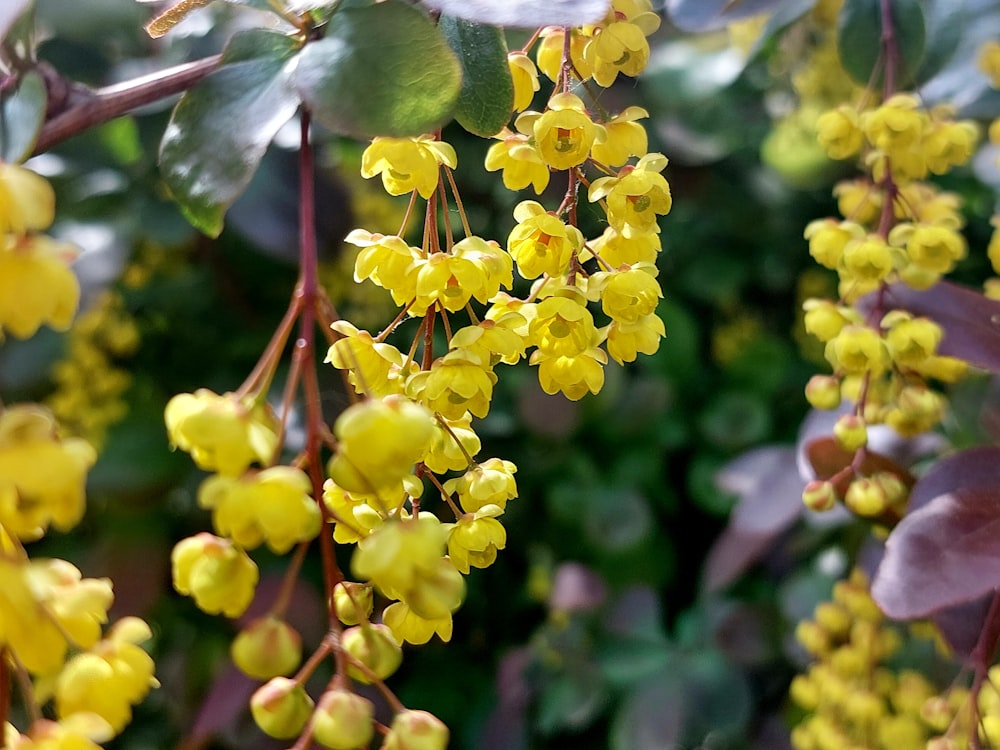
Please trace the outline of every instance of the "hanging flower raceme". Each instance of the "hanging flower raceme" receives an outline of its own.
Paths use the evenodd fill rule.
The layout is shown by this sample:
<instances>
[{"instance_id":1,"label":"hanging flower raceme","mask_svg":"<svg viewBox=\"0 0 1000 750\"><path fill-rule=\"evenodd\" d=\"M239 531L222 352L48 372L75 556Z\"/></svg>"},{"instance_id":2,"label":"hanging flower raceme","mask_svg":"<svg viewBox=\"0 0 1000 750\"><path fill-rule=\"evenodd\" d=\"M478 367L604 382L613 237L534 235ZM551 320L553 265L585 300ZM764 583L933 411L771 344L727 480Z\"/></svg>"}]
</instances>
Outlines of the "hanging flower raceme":
<instances>
[{"instance_id":1,"label":"hanging flower raceme","mask_svg":"<svg viewBox=\"0 0 1000 750\"><path fill-rule=\"evenodd\" d=\"M605 140L604 127L593 122L580 98L570 93L560 93L551 98L544 113L528 111L520 115L515 122L517 130L532 137L544 163L553 169L564 170L583 164L586 160L594 143Z\"/></svg>"},{"instance_id":2,"label":"hanging flower raceme","mask_svg":"<svg viewBox=\"0 0 1000 750\"><path fill-rule=\"evenodd\" d=\"M514 217L518 223L510 233L507 244L508 250L517 265L518 272L524 279L533 279L543 274L555 277L560 276L566 271L573 256L582 250L584 243L583 234L574 226L566 224L535 201L524 201L515 206Z\"/></svg>"}]
</instances>

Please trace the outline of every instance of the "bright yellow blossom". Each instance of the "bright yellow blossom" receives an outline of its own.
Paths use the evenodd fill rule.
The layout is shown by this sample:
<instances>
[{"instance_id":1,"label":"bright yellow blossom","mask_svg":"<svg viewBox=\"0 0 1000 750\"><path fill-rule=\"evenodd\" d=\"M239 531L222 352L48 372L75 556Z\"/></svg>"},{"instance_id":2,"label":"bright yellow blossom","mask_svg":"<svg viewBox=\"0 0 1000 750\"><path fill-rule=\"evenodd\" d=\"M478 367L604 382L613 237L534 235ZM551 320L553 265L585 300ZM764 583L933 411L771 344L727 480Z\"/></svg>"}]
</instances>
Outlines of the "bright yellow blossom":
<instances>
[{"instance_id":1,"label":"bright yellow blossom","mask_svg":"<svg viewBox=\"0 0 1000 750\"><path fill-rule=\"evenodd\" d=\"M507 536L505 527L494 517L502 512L498 506L486 506L475 514L461 518L448 531L448 550L450 559L460 572L466 574L470 573L470 567L487 568L495 562L498 551L505 548Z\"/></svg>"},{"instance_id":2,"label":"bright yellow blossom","mask_svg":"<svg viewBox=\"0 0 1000 750\"><path fill-rule=\"evenodd\" d=\"M300 469L288 466L274 466L258 472L248 472L238 479L221 475L212 476L205 480L199 489L198 500L200 506L212 510L213 524L217 533L227 537L246 549L252 549L264 542L277 554L285 554L294 544L312 539L319 533L322 523L319 507L310 496L311 484L308 476Z\"/></svg>"},{"instance_id":3,"label":"bright yellow blossom","mask_svg":"<svg viewBox=\"0 0 1000 750\"><path fill-rule=\"evenodd\" d=\"M864 141L864 136L860 128L860 119L856 109L847 105L843 105L822 114L816 122L817 139L830 158L839 160L848 158L856 154L860 151Z\"/></svg>"},{"instance_id":4,"label":"bright yellow blossom","mask_svg":"<svg viewBox=\"0 0 1000 750\"><path fill-rule=\"evenodd\" d=\"M490 458L468 469L462 476L450 479L443 485L447 493L457 493L460 505L465 512L474 514L486 506L496 506L504 511L507 502L517 496L517 487L514 475L518 469L513 462L497 458Z\"/></svg>"},{"instance_id":5,"label":"bright yellow blossom","mask_svg":"<svg viewBox=\"0 0 1000 750\"><path fill-rule=\"evenodd\" d=\"M637 76L647 65L650 51L647 37L658 29L660 24L659 16L651 12L645 12L628 19L615 20L608 24L598 25L583 51L584 58L591 68L594 80L603 87L608 87L613 84L620 72L631 77Z\"/></svg>"},{"instance_id":6,"label":"bright yellow blossom","mask_svg":"<svg viewBox=\"0 0 1000 750\"><path fill-rule=\"evenodd\" d=\"M621 364L635 360L639 352L649 355L653 354L658 350L660 340L666 335L664 323L660 317L654 313L638 319L632 323L622 323L614 320L608 327L607 334L607 350L609 355Z\"/></svg>"},{"instance_id":7,"label":"bright yellow blossom","mask_svg":"<svg viewBox=\"0 0 1000 750\"><path fill-rule=\"evenodd\" d=\"M837 222L830 218L814 220L807 225L804 232L804 236L809 242L809 251L816 262L830 269L837 269L841 263L846 245L851 241L863 237L865 233L863 227L856 223L847 221Z\"/></svg>"},{"instance_id":8,"label":"bright yellow blossom","mask_svg":"<svg viewBox=\"0 0 1000 750\"><path fill-rule=\"evenodd\" d=\"M337 369L349 371L349 380L358 394L374 397L380 397L395 393L401 393L406 375L418 369L416 363L408 362L408 368L404 354L390 344L375 341L373 336L367 331L358 330L349 321L339 320L330 326L343 337L330 346L325 361L330 363Z\"/></svg>"},{"instance_id":9,"label":"bright yellow blossom","mask_svg":"<svg viewBox=\"0 0 1000 750\"><path fill-rule=\"evenodd\" d=\"M53 190L47 180L26 168L0 161L0 234L12 233L22 234L28 231L40 231L49 227L54 219L55 198Z\"/></svg>"},{"instance_id":10,"label":"bright yellow blossom","mask_svg":"<svg viewBox=\"0 0 1000 750\"><path fill-rule=\"evenodd\" d=\"M538 47L536 57L538 67L551 81L557 81L562 69L565 34L566 30L560 27L546 27L541 34L541 40ZM592 71L584 56L584 50L590 38L578 29L570 29L570 61L576 74L583 80L590 78Z\"/></svg>"},{"instance_id":11,"label":"bright yellow blossom","mask_svg":"<svg viewBox=\"0 0 1000 750\"><path fill-rule=\"evenodd\" d=\"M96 460L96 453L86 441L76 438L59 439L56 422L49 411L35 405L16 405L0 411L0 525L9 534L23 540L33 540L42 536L50 524L64 531L76 525L84 515L86 473Z\"/></svg>"},{"instance_id":12,"label":"bright yellow blossom","mask_svg":"<svg viewBox=\"0 0 1000 750\"><path fill-rule=\"evenodd\" d=\"M439 165L445 165L454 169L457 165L457 157L453 147L428 135L411 138L376 137L363 153L361 173L366 179L381 174L384 187L390 195L401 195L416 190L424 199L428 199L437 188L439 180Z\"/></svg>"},{"instance_id":13,"label":"bright yellow blossom","mask_svg":"<svg viewBox=\"0 0 1000 750\"><path fill-rule=\"evenodd\" d=\"M627 238L658 231L657 216L669 213L672 203L669 185L660 172L668 165L666 157L658 153L651 153L642 157L634 167L628 166L622 168L617 177L605 177L594 180L589 189L589 200L593 202L606 198L609 223Z\"/></svg>"},{"instance_id":14,"label":"bright yellow blossom","mask_svg":"<svg viewBox=\"0 0 1000 750\"><path fill-rule=\"evenodd\" d=\"M551 395L561 391L569 400L580 400L588 391L596 395L604 385L603 365L607 363L607 356L603 350L595 347L573 356L546 356L540 351L534 352L529 360L531 364L539 365L538 378L543 391Z\"/></svg>"},{"instance_id":15,"label":"bright yellow blossom","mask_svg":"<svg viewBox=\"0 0 1000 750\"><path fill-rule=\"evenodd\" d=\"M524 318L516 313L509 313L498 320L486 320L475 326L469 326L456 331L449 343L451 349L462 351L486 365L491 367L502 361L508 364L514 364L523 357L526 344L524 337L520 336L514 329L524 324Z\"/></svg>"},{"instance_id":16,"label":"bright yellow blossom","mask_svg":"<svg viewBox=\"0 0 1000 750\"><path fill-rule=\"evenodd\" d=\"M979 52L978 64L980 69L989 77L993 88L1000 88L1000 42L996 41L989 41L982 46Z\"/></svg>"},{"instance_id":17,"label":"bright yellow blossom","mask_svg":"<svg viewBox=\"0 0 1000 750\"><path fill-rule=\"evenodd\" d=\"M208 614L222 614L232 618L238 617L246 610L254 596L259 574L256 565L243 550L227 540L202 531L194 536L183 539L175 545L171 555L173 584L178 593L192 596L197 606Z\"/></svg>"},{"instance_id":18,"label":"bright yellow blossom","mask_svg":"<svg viewBox=\"0 0 1000 750\"><path fill-rule=\"evenodd\" d=\"M461 350L453 350L433 362L430 370L423 370L410 377L406 385L406 394L445 418L453 420L460 419L467 410L477 417L485 417L489 410L494 385L497 379L488 362L482 363L479 358Z\"/></svg>"},{"instance_id":19,"label":"bright yellow blossom","mask_svg":"<svg viewBox=\"0 0 1000 750\"><path fill-rule=\"evenodd\" d=\"M389 290L396 304L403 305L409 302L416 294L416 278L415 263L425 255L421 249L409 246L402 238L394 235L388 236L370 233L362 229L355 229L347 235L344 241L362 248L355 261L355 282L369 279L377 285Z\"/></svg>"},{"instance_id":20,"label":"bright yellow blossom","mask_svg":"<svg viewBox=\"0 0 1000 750\"><path fill-rule=\"evenodd\" d=\"M566 170L584 163L587 159L595 141L603 141L605 134L604 128L592 121L581 99L573 94L564 92L554 96L549 100L547 110L543 113L529 111L521 114L514 123L519 131L534 137L535 144L544 162L553 169Z\"/></svg>"},{"instance_id":21,"label":"bright yellow blossom","mask_svg":"<svg viewBox=\"0 0 1000 750\"><path fill-rule=\"evenodd\" d=\"M514 98L513 111L518 112L524 111L531 105L534 95L539 89L538 71L535 65L527 55L519 52L508 53L508 64L514 86Z\"/></svg>"},{"instance_id":22,"label":"bright yellow blossom","mask_svg":"<svg viewBox=\"0 0 1000 750\"><path fill-rule=\"evenodd\" d=\"M73 247L44 236L27 235L22 237L0 236L0 339L5 330L19 338L29 338L43 325L48 325L57 330L68 330L76 311L80 294L78 281L68 265L77 252Z\"/></svg>"},{"instance_id":23,"label":"bright yellow blossom","mask_svg":"<svg viewBox=\"0 0 1000 750\"><path fill-rule=\"evenodd\" d=\"M370 493L393 488L408 474L429 448L433 435L433 415L427 408L401 395L392 395L376 400L367 400L353 405L340 414L334 425L334 433L338 441L337 452L329 464L329 474L340 487L352 492Z\"/></svg>"},{"instance_id":24,"label":"bright yellow blossom","mask_svg":"<svg viewBox=\"0 0 1000 750\"><path fill-rule=\"evenodd\" d=\"M419 518L402 520L394 519L388 521L358 543L351 562L351 570L358 579L369 581L391 598L401 598L400 594L413 589L424 574L436 567L445 551L447 531L436 518L429 514L421 514Z\"/></svg>"},{"instance_id":25,"label":"bright yellow blossom","mask_svg":"<svg viewBox=\"0 0 1000 750\"><path fill-rule=\"evenodd\" d=\"M513 133L504 129L497 137L500 141L490 146L485 159L485 167L487 171L502 170L502 179L506 188L512 191L519 191L531 185L536 194L541 194L549 183L550 171L537 148L530 140L528 135Z\"/></svg>"},{"instance_id":26,"label":"bright yellow blossom","mask_svg":"<svg viewBox=\"0 0 1000 750\"><path fill-rule=\"evenodd\" d=\"M584 242L581 232L574 226L566 224L535 201L521 201L514 210L514 218L518 223L510 233L507 244L508 250L516 263L519 274L526 279L533 279L544 273L553 276L560 276L566 271L573 255L582 249Z\"/></svg>"},{"instance_id":27,"label":"bright yellow blossom","mask_svg":"<svg viewBox=\"0 0 1000 750\"><path fill-rule=\"evenodd\" d=\"M584 352L595 344L598 334L591 314L587 308L584 300L579 295L570 293L566 296L551 296L538 303L536 318L529 325L530 340L538 348L536 353L546 357L559 356L575 356Z\"/></svg>"},{"instance_id":28,"label":"bright yellow blossom","mask_svg":"<svg viewBox=\"0 0 1000 750\"><path fill-rule=\"evenodd\" d=\"M445 425L436 419L434 435L431 445L423 459L425 466L435 473L440 474L450 471L464 470L470 466L470 456L473 460L481 448L481 441L471 426L472 414L467 412L457 420L444 419Z\"/></svg>"},{"instance_id":29,"label":"bright yellow blossom","mask_svg":"<svg viewBox=\"0 0 1000 750\"><path fill-rule=\"evenodd\" d=\"M602 307L605 313L616 322L624 324L633 324L653 313L662 295L659 285L656 280L657 270L652 263L638 263L633 266L623 268L610 272L599 272L591 276L590 285L600 291Z\"/></svg>"},{"instance_id":30,"label":"bright yellow blossom","mask_svg":"<svg viewBox=\"0 0 1000 750\"><path fill-rule=\"evenodd\" d=\"M642 156L647 152L648 138L645 128L636 121L649 117L649 113L643 108L636 106L630 106L604 123L607 138L602 142L595 142L591 150L591 155L594 160L607 166L616 167L625 164L630 156Z\"/></svg>"},{"instance_id":31,"label":"bright yellow blossom","mask_svg":"<svg viewBox=\"0 0 1000 750\"><path fill-rule=\"evenodd\" d=\"M263 402L256 403L238 400L233 394L218 395L207 389L200 389L193 394L186 393L174 396L166 406L164 417L171 444L189 453L200 468L231 476L238 476L254 461L266 464L271 460L277 445L278 423L269 406Z\"/></svg>"},{"instance_id":32,"label":"bright yellow blossom","mask_svg":"<svg viewBox=\"0 0 1000 750\"><path fill-rule=\"evenodd\" d=\"M873 377L884 373L890 363L889 354L884 341L877 331L862 325L847 325L838 334L827 342L825 349L825 357L836 371L861 375L869 371Z\"/></svg>"},{"instance_id":33,"label":"bright yellow blossom","mask_svg":"<svg viewBox=\"0 0 1000 750\"><path fill-rule=\"evenodd\" d=\"M587 244L609 266L613 268L642 262L655 263L657 256L661 249L661 243L658 233L641 234L631 237L626 237L613 227L607 227L600 237Z\"/></svg>"},{"instance_id":34,"label":"bright yellow blossom","mask_svg":"<svg viewBox=\"0 0 1000 750\"><path fill-rule=\"evenodd\" d=\"M384 624L389 627L395 637L401 642L408 642L415 645L421 645L426 643L436 634L444 643L451 640L453 629L453 620L450 613L439 618L433 619L426 619L417 614L404 602L399 601L392 604L385 608L382 615Z\"/></svg>"}]
</instances>

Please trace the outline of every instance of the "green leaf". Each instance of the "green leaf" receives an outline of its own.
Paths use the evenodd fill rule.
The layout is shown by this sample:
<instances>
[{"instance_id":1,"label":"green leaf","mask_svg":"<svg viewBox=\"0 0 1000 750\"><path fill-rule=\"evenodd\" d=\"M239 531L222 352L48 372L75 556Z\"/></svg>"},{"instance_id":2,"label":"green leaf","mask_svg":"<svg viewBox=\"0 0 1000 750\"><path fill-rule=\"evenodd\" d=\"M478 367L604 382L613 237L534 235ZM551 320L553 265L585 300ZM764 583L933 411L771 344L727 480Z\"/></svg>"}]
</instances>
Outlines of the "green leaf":
<instances>
[{"instance_id":1,"label":"green leaf","mask_svg":"<svg viewBox=\"0 0 1000 750\"><path fill-rule=\"evenodd\" d=\"M416 135L431 132L445 123L452 114L461 87L461 68L441 32L425 13L399 0L390 0L369 7L345 10L334 14L326 38L308 45L302 53L295 74L295 82L305 103L309 106L318 122L333 131L359 137Z\"/></svg>"},{"instance_id":2,"label":"green leaf","mask_svg":"<svg viewBox=\"0 0 1000 750\"><path fill-rule=\"evenodd\" d=\"M164 178L185 215L194 226L214 238L222 231L224 212L248 185L267 147L277 132L294 114L300 102L290 79L298 43L290 37L265 30L250 30L235 36L228 45L219 68L183 96L174 111L161 143L160 162Z\"/></svg>"},{"instance_id":3,"label":"green leaf","mask_svg":"<svg viewBox=\"0 0 1000 750\"><path fill-rule=\"evenodd\" d=\"M42 77L33 71L24 74L16 91L0 94L0 160L13 163L20 163L30 156L44 122L47 100L47 91Z\"/></svg>"},{"instance_id":4,"label":"green leaf","mask_svg":"<svg viewBox=\"0 0 1000 750\"><path fill-rule=\"evenodd\" d=\"M838 40L839 54L845 70L859 83L876 85L884 78L885 64L882 53L883 27L880 0L846 0L839 19ZM892 29L898 53L897 84L901 86L913 80L924 56L926 39L924 15L918 0L892 0L890 9Z\"/></svg>"},{"instance_id":5,"label":"green leaf","mask_svg":"<svg viewBox=\"0 0 1000 750\"><path fill-rule=\"evenodd\" d=\"M485 137L493 136L505 126L510 118L513 106L514 93L513 84L507 60L507 46L503 32L497 27L478 24L444 15L440 21L440 27L448 42L460 61L463 73L462 84L455 111L455 119L469 132Z\"/></svg>"}]
</instances>

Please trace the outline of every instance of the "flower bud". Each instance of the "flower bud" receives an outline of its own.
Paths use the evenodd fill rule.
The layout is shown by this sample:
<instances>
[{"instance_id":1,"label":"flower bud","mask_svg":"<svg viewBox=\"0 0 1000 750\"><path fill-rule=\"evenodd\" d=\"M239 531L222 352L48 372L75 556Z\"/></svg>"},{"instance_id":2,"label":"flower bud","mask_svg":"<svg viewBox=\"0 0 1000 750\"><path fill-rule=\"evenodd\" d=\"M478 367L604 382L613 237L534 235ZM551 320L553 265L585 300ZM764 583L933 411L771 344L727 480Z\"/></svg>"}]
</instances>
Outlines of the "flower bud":
<instances>
[{"instance_id":1,"label":"flower bud","mask_svg":"<svg viewBox=\"0 0 1000 750\"><path fill-rule=\"evenodd\" d=\"M833 428L834 436L838 445L845 450L853 452L867 445L867 427L864 419L851 413L840 417Z\"/></svg>"},{"instance_id":2,"label":"flower bud","mask_svg":"<svg viewBox=\"0 0 1000 750\"><path fill-rule=\"evenodd\" d=\"M236 666L249 677L262 680L289 674L297 667L301 660L301 636L286 622L272 616L268 616L253 621L236 636L231 647L231 655Z\"/></svg>"},{"instance_id":3,"label":"flower bud","mask_svg":"<svg viewBox=\"0 0 1000 750\"><path fill-rule=\"evenodd\" d=\"M806 398L810 405L817 409L826 410L836 409L841 404L841 392L839 379L833 376L815 375L809 379L805 389Z\"/></svg>"},{"instance_id":4,"label":"flower bud","mask_svg":"<svg viewBox=\"0 0 1000 750\"><path fill-rule=\"evenodd\" d=\"M831 510L837 502L837 494L834 485L828 481L815 480L808 483L804 489L802 497L804 504L812 510L821 512Z\"/></svg>"},{"instance_id":5,"label":"flower bud","mask_svg":"<svg viewBox=\"0 0 1000 750\"><path fill-rule=\"evenodd\" d=\"M334 689L326 692L320 697L313 719L312 729L314 741L332 750L355 750L370 743L374 733L373 720L374 707L370 701L356 694L343 689Z\"/></svg>"},{"instance_id":6,"label":"flower bud","mask_svg":"<svg viewBox=\"0 0 1000 750\"><path fill-rule=\"evenodd\" d=\"M449 738L449 730L445 724L428 712L420 710L405 710L396 715L382 746L382 750L446 750Z\"/></svg>"},{"instance_id":7,"label":"flower bud","mask_svg":"<svg viewBox=\"0 0 1000 750\"><path fill-rule=\"evenodd\" d=\"M368 619L373 609L373 591L370 585L353 582L341 582L336 585L333 595L333 606L337 616L344 625L356 625L362 621Z\"/></svg>"},{"instance_id":8,"label":"flower bud","mask_svg":"<svg viewBox=\"0 0 1000 750\"><path fill-rule=\"evenodd\" d=\"M884 512L887 506L887 500L885 491L880 484L870 479L865 478L853 481L849 486L845 495L845 503L849 509L860 516L869 517L875 517Z\"/></svg>"},{"instance_id":9,"label":"flower bud","mask_svg":"<svg viewBox=\"0 0 1000 750\"><path fill-rule=\"evenodd\" d=\"M388 626L376 624L349 628L343 632L341 643L348 655L368 668L378 680L383 680L393 674L402 662L402 651ZM360 670L350 665L348 671L352 678L365 684L370 684L373 680Z\"/></svg>"},{"instance_id":10,"label":"flower bud","mask_svg":"<svg viewBox=\"0 0 1000 750\"><path fill-rule=\"evenodd\" d=\"M302 731L312 712L313 702L306 692L303 686L293 680L283 677L275 677L256 690L251 698L250 706L253 719L260 729L270 736L279 739L288 739L298 736Z\"/></svg>"}]
</instances>

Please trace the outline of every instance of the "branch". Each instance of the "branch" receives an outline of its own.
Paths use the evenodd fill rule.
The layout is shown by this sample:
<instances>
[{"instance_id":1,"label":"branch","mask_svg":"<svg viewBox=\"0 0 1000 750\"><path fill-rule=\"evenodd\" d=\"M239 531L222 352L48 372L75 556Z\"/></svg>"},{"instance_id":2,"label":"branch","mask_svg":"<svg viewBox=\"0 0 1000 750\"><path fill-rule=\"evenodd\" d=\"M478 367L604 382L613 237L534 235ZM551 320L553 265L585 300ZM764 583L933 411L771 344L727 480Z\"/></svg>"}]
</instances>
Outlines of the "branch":
<instances>
[{"instance_id":1,"label":"branch","mask_svg":"<svg viewBox=\"0 0 1000 750\"><path fill-rule=\"evenodd\" d=\"M221 56L215 55L203 59L173 67L158 72L94 91L73 87L65 108L57 108L56 113L47 120L40 132L33 153L37 154L46 151L58 143L93 127L109 121L130 111L184 91L194 86L217 67ZM50 88L53 82L47 75L46 80Z\"/></svg>"}]
</instances>

